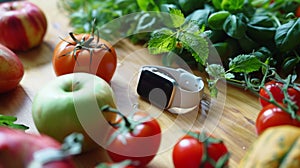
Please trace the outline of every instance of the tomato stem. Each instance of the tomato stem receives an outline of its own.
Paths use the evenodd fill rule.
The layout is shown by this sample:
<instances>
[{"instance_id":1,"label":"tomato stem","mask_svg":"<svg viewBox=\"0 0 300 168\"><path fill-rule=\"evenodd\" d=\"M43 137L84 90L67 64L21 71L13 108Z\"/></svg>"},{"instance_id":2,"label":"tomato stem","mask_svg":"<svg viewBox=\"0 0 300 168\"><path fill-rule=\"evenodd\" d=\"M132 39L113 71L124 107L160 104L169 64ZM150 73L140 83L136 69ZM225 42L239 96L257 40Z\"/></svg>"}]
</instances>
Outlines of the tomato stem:
<instances>
[{"instance_id":1,"label":"tomato stem","mask_svg":"<svg viewBox=\"0 0 300 168\"><path fill-rule=\"evenodd\" d=\"M275 69L270 67L268 64L264 64L264 74L260 82L254 83L253 84L253 79L251 79L247 73L244 73L244 81L233 81L229 79L229 81L231 81L237 86L239 86L248 90L265 101L270 103L276 106L282 110L290 114L293 119L296 119L300 121L300 116L297 115L297 111L299 108L290 98L290 97L288 93L288 88L291 87L297 90L300 90L299 85L292 83L292 77L290 74L286 79L282 79L276 72ZM283 105L275 100L274 96L272 94L269 90L264 87L265 83L268 78L275 80L283 84L283 85L280 89L284 95L283 104ZM264 89L267 93L269 97L269 98L264 97L259 94L259 89ZM272 79L273 76L276 79Z\"/></svg>"},{"instance_id":2,"label":"tomato stem","mask_svg":"<svg viewBox=\"0 0 300 168\"><path fill-rule=\"evenodd\" d=\"M209 146L209 145L214 144L223 143L223 141L219 139L209 136L208 136L206 132L198 133L189 131L187 134L193 137L203 144L205 146L201 149L203 149L202 153L203 152L201 160L200 167L205 167L206 162L207 163L210 163L213 167L218 168L222 168L227 167L226 164L228 162L230 154L228 152L216 161L210 157L207 150Z\"/></svg>"},{"instance_id":3,"label":"tomato stem","mask_svg":"<svg viewBox=\"0 0 300 168\"><path fill-rule=\"evenodd\" d=\"M130 128L131 130L131 125L132 125L131 123L125 115L118 110L109 106L110 105L105 105L103 106L99 109L103 112L112 112L117 114L121 116L125 123L126 128ZM110 124L115 125L114 123L110 123Z\"/></svg>"}]
</instances>

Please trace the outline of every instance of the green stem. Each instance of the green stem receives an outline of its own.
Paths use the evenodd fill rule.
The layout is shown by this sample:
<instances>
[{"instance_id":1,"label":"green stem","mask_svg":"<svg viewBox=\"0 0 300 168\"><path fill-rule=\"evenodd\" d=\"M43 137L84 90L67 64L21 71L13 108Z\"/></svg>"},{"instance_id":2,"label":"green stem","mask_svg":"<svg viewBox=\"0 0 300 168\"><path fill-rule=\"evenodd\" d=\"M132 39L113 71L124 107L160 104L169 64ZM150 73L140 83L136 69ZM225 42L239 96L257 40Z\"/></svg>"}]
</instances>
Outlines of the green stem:
<instances>
[{"instance_id":1,"label":"green stem","mask_svg":"<svg viewBox=\"0 0 300 168\"><path fill-rule=\"evenodd\" d=\"M117 114L121 116L125 123L125 125L127 128L131 128L131 124L126 116L116 109L109 106L109 105L105 105L103 106L99 109L103 112L112 112Z\"/></svg>"}]
</instances>

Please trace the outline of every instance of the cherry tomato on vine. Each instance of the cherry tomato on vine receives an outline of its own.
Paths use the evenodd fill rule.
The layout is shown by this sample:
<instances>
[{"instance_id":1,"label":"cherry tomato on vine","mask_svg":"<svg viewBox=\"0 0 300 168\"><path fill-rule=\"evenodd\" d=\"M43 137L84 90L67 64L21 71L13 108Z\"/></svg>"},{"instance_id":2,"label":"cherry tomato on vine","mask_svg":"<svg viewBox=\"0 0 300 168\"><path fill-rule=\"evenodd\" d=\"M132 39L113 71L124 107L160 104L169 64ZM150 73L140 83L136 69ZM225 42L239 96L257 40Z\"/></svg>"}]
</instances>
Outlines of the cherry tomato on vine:
<instances>
[{"instance_id":1,"label":"cherry tomato on vine","mask_svg":"<svg viewBox=\"0 0 300 168\"><path fill-rule=\"evenodd\" d=\"M300 5L296 8L295 15L296 17L300 17Z\"/></svg>"},{"instance_id":2,"label":"cherry tomato on vine","mask_svg":"<svg viewBox=\"0 0 300 168\"><path fill-rule=\"evenodd\" d=\"M225 145L222 141L211 136L207 136L206 134L202 133L202 134L194 132L190 132L184 136L177 142L173 148L173 154L172 152L173 162L175 168L200 168L198 167L206 168L223 167L227 167L229 162L229 154L227 149Z\"/></svg>"},{"instance_id":3,"label":"cherry tomato on vine","mask_svg":"<svg viewBox=\"0 0 300 168\"><path fill-rule=\"evenodd\" d=\"M273 104L268 104L270 105L265 106L260 112L256 120L256 126L257 134L259 135L265 130L270 127L278 126L283 125L291 125L295 126L300 127L300 121L295 118L292 118L291 114L282 110L282 109L278 107ZM297 115L299 115L300 114L300 110L298 110Z\"/></svg>"},{"instance_id":4,"label":"cherry tomato on vine","mask_svg":"<svg viewBox=\"0 0 300 168\"><path fill-rule=\"evenodd\" d=\"M115 50L111 44L103 39L96 37L92 34L76 34L70 33L70 36L59 42L56 46L53 55L52 61L54 70L57 76L70 73L77 72L85 72L89 73L94 74L102 78L109 83L116 69L117 63L117 58Z\"/></svg>"},{"instance_id":5,"label":"cherry tomato on vine","mask_svg":"<svg viewBox=\"0 0 300 168\"><path fill-rule=\"evenodd\" d=\"M117 124L113 124L115 128L113 128L111 135L108 140L108 144L106 148L107 152L111 159L115 162L120 162L126 160L132 160L131 166L144 167L155 157L160 145L161 139L161 129L159 124L156 119L152 117L146 113L142 112L136 112L133 116L129 117L122 116L120 120ZM102 109L102 111L115 111L110 108L105 108L107 109Z\"/></svg>"},{"instance_id":6,"label":"cherry tomato on vine","mask_svg":"<svg viewBox=\"0 0 300 168\"><path fill-rule=\"evenodd\" d=\"M264 98L270 99L270 97L267 91L266 90L270 91L270 92L273 96L275 100L279 103L283 103L284 95L283 91L282 90L283 84L279 82L274 81L270 81L265 84L265 89L261 88L259 93L261 97L266 97ZM287 93L288 91L289 98L296 103L296 104L300 109L300 92L296 90L293 88L288 88ZM259 98L260 103L263 107L268 105L270 104L272 104L267 101L261 98Z\"/></svg>"}]
</instances>

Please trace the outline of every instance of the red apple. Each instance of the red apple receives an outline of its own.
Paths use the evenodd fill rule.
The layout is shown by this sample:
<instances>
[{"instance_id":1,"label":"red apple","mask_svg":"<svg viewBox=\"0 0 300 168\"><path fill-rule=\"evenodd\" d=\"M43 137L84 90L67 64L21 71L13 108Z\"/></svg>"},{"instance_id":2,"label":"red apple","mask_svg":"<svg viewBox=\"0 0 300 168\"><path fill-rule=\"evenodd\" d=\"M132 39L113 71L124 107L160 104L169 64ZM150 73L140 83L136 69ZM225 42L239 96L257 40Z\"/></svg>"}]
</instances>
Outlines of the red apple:
<instances>
[{"instance_id":1,"label":"red apple","mask_svg":"<svg viewBox=\"0 0 300 168\"><path fill-rule=\"evenodd\" d=\"M52 148L53 150L57 150L61 149L61 144L52 138L45 135L41 135L26 133L23 131L17 130L10 128L4 127L0 127L0 168L15 168L28 167L32 162L34 157L34 153L41 150L46 149ZM60 160L52 161L44 164L43 167L48 168L75 168L75 165L72 159L70 157Z\"/></svg>"},{"instance_id":2,"label":"red apple","mask_svg":"<svg viewBox=\"0 0 300 168\"><path fill-rule=\"evenodd\" d=\"M3 93L11 90L17 87L22 78L23 78L24 72L23 64L22 63L16 54L6 47L0 44L0 93Z\"/></svg>"},{"instance_id":3,"label":"red apple","mask_svg":"<svg viewBox=\"0 0 300 168\"><path fill-rule=\"evenodd\" d=\"M37 46L42 43L44 35L45 35L47 27L47 21L45 16L43 12L39 7L32 3L28 1L16 1L12 2L8 2L0 3L0 42L7 47L14 51L25 51Z\"/></svg>"}]
</instances>

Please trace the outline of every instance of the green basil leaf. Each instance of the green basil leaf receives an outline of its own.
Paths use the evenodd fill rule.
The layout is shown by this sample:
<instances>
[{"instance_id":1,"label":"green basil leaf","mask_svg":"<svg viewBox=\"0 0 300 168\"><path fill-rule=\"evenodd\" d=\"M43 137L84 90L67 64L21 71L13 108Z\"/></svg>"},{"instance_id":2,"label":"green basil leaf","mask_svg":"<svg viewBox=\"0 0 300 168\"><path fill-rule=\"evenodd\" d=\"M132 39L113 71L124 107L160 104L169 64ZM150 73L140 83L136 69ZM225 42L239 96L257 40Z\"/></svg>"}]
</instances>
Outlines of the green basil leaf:
<instances>
[{"instance_id":1,"label":"green basil leaf","mask_svg":"<svg viewBox=\"0 0 300 168\"><path fill-rule=\"evenodd\" d=\"M222 30L223 26L224 23L227 18L230 14L228 11L218 11L220 12L216 12L210 15L208 19L208 26L213 30Z\"/></svg>"},{"instance_id":2,"label":"green basil leaf","mask_svg":"<svg viewBox=\"0 0 300 168\"><path fill-rule=\"evenodd\" d=\"M217 51L221 59L224 60L228 59L230 53L231 53L229 44L226 42L217 42L219 43L214 43L213 46Z\"/></svg>"},{"instance_id":3,"label":"green basil leaf","mask_svg":"<svg viewBox=\"0 0 300 168\"><path fill-rule=\"evenodd\" d=\"M270 17L269 16L260 14L261 15L254 15L251 19L248 24L256 26L265 27L274 27L275 23L274 24L274 19L273 19Z\"/></svg>"},{"instance_id":4,"label":"green basil leaf","mask_svg":"<svg viewBox=\"0 0 300 168\"><path fill-rule=\"evenodd\" d=\"M246 55L242 54L237 56L233 59L231 60L229 64L229 68L232 72L243 73L250 73L256 71L257 71L261 68L263 64L256 56L252 55Z\"/></svg>"},{"instance_id":5,"label":"green basil leaf","mask_svg":"<svg viewBox=\"0 0 300 168\"><path fill-rule=\"evenodd\" d=\"M297 18L299 19L289 21L288 23L283 24L277 28L275 35L275 42L277 47L283 52L288 51L293 49L300 44L300 18Z\"/></svg>"},{"instance_id":6,"label":"green basil leaf","mask_svg":"<svg viewBox=\"0 0 300 168\"><path fill-rule=\"evenodd\" d=\"M151 37L148 43L148 48L151 54L159 54L169 52L176 48L176 39L172 30L168 29L161 29L161 30L154 32Z\"/></svg>"},{"instance_id":7,"label":"green basil leaf","mask_svg":"<svg viewBox=\"0 0 300 168\"><path fill-rule=\"evenodd\" d=\"M223 29L227 34L229 36L236 39L240 39L244 36L247 29L247 27L245 23L243 22L242 17L242 16L235 15L232 15L228 16L223 26Z\"/></svg>"},{"instance_id":8,"label":"green basil leaf","mask_svg":"<svg viewBox=\"0 0 300 168\"><path fill-rule=\"evenodd\" d=\"M250 38L259 43L263 43L271 41L274 41L274 39L276 31L276 27L265 27L252 25L248 24L247 27L247 34Z\"/></svg>"},{"instance_id":9,"label":"green basil leaf","mask_svg":"<svg viewBox=\"0 0 300 168\"><path fill-rule=\"evenodd\" d=\"M221 4L222 4L222 0L212 0L212 3L214 7L218 10L221 10L222 9Z\"/></svg>"},{"instance_id":10,"label":"green basil leaf","mask_svg":"<svg viewBox=\"0 0 300 168\"><path fill-rule=\"evenodd\" d=\"M197 22L199 26L206 25L207 20L210 12L210 10L206 9L200 9L198 10L197 10L192 13L186 17L186 21L193 21Z\"/></svg>"},{"instance_id":11,"label":"green basil leaf","mask_svg":"<svg viewBox=\"0 0 300 168\"><path fill-rule=\"evenodd\" d=\"M204 0L198 1L200 0L178 0L178 3L184 14L187 15L194 11L198 9L202 9L204 6L205 1Z\"/></svg>"},{"instance_id":12,"label":"green basil leaf","mask_svg":"<svg viewBox=\"0 0 300 168\"><path fill-rule=\"evenodd\" d=\"M260 45L254 41L246 35L245 36L238 40L240 45L244 52L249 53L250 53L259 48Z\"/></svg>"}]
</instances>

